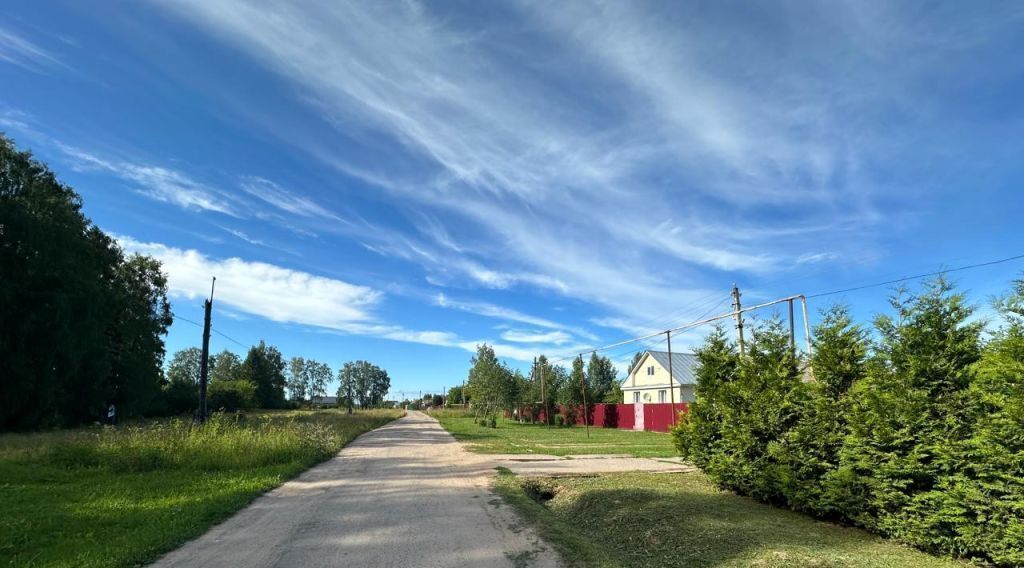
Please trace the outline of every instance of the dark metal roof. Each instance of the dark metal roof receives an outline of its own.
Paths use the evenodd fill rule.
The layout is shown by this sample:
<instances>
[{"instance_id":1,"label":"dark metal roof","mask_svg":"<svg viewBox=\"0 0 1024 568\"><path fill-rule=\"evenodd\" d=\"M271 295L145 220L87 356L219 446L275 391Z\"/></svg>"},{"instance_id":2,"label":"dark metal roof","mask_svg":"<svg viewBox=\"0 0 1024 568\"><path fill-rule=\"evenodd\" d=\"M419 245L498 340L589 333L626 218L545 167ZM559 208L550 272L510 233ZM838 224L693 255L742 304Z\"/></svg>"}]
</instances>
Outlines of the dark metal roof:
<instances>
[{"instance_id":1,"label":"dark metal roof","mask_svg":"<svg viewBox=\"0 0 1024 568\"><path fill-rule=\"evenodd\" d=\"M696 373L699 363L695 354L689 353L682 353L672 352L672 371L673 377L679 384L686 385L693 385L697 383ZM668 359L670 353L663 351L647 351L661 366L667 370L669 369Z\"/></svg>"}]
</instances>

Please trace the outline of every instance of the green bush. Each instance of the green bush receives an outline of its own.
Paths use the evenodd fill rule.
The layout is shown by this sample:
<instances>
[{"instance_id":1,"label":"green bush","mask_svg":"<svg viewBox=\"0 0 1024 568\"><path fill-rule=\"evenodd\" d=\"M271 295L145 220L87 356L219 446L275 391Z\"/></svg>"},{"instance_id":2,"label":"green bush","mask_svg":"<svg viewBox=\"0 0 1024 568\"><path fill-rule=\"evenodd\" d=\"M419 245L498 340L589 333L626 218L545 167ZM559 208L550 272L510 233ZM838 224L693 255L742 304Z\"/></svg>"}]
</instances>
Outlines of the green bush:
<instances>
[{"instance_id":1,"label":"green bush","mask_svg":"<svg viewBox=\"0 0 1024 568\"><path fill-rule=\"evenodd\" d=\"M232 411L256 408L256 388L251 382L244 380L229 380L227 381L219 381L211 383L208 388L208 408L214 410L221 410Z\"/></svg>"},{"instance_id":2,"label":"green bush","mask_svg":"<svg viewBox=\"0 0 1024 568\"><path fill-rule=\"evenodd\" d=\"M492 428L497 428L497 422L496 417L492 416L491 416L488 422L489 427Z\"/></svg>"},{"instance_id":3,"label":"green bush","mask_svg":"<svg viewBox=\"0 0 1024 568\"><path fill-rule=\"evenodd\" d=\"M190 383L179 381L172 381L163 388L163 403L162 414L169 415L191 414L198 407L199 391L198 386Z\"/></svg>"},{"instance_id":4,"label":"green bush","mask_svg":"<svg viewBox=\"0 0 1024 568\"><path fill-rule=\"evenodd\" d=\"M851 399L848 394L851 387L864 378L866 372L868 340L866 331L853 323L847 308L836 306L824 312L821 324L814 329L815 346L811 364L815 380L805 385L808 397L800 411L801 419L782 441L777 455L783 478L783 493L791 507L829 517L842 517L844 508L825 490L825 479L837 470L839 463L839 451L848 432L847 416Z\"/></svg>"},{"instance_id":5,"label":"green bush","mask_svg":"<svg viewBox=\"0 0 1024 568\"><path fill-rule=\"evenodd\" d=\"M715 439L704 457L698 461L713 478L738 492L770 501L783 501L784 474L776 455L779 442L798 422L806 396L806 391L789 345L789 339L779 318L773 318L757 327L744 356L739 358L732 378L717 385L704 385L715 390L723 403L716 404L711 425L704 419L689 419L685 424L697 433L699 427L711 426L714 430L703 428L702 434ZM707 354L720 355L721 345L709 342L703 351ZM684 447L690 442L682 441Z\"/></svg>"},{"instance_id":6,"label":"green bush","mask_svg":"<svg viewBox=\"0 0 1024 568\"><path fill-rule=\"evenodd\" d=\"M875 322L877 341L872 345L865 330L853 323L845 307L830 308L814 331L813 381L804 381L788 348L788 338L776 318L758 326L745 354L740 357L721 329L714 331L698 352L697 400L672 433L679 452L706 472L721 486L768 501L782 503L818 516L843 519L930 551L994 562L1003 566L1024 566L1024 282L1017 282L1013 294L997 304L1007 323L986 345L980 340L983 327L964 297L942 278L926 284L921 294L911 297L900 291L892 299L895 317L879 316Z\"/></svg>"},{"instance_id":7,"label":"green bush","mask_svg":"<svg viewBox=\"0 0 1024 568\"><path fill-rule=\"evenodd\" d=\"M719 443L721 439L720 429L721 417L718 410L724 405L720 399L727 384L735 380L738 363L738 356L733 345L726 338L726 333L723 328L717 327L696 352L699 364L697 371L696 401L690 404L688 412L681 415L679 421L672 431L673 441L682 455L699 467L706 468L709 456L720 451Z\"/></svg>"}]
</instances>

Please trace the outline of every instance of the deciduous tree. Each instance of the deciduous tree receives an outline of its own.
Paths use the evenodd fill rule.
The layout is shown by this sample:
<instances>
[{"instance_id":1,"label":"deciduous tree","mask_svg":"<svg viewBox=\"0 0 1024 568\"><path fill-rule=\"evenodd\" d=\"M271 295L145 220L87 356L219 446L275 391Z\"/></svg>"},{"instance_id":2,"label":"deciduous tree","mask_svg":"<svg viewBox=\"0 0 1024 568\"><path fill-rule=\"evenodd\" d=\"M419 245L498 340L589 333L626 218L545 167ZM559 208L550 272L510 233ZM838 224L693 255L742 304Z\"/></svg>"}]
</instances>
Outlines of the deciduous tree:
<instances>
[{"instance_id":1,"label":"deciduous tree","mask_svg":"<svg viewBox=\"0 0 1024 568\"><path fill-rule=\"evenodd\" d=\"M258 345L250 348L246 358L242 365L240 377L252 383L255 388L256 403L261 408L280 408L284 407L286 379L284 373L286 364L279 350L275 347L267 345L263 340Z\"/></svg>"}]
</instances>

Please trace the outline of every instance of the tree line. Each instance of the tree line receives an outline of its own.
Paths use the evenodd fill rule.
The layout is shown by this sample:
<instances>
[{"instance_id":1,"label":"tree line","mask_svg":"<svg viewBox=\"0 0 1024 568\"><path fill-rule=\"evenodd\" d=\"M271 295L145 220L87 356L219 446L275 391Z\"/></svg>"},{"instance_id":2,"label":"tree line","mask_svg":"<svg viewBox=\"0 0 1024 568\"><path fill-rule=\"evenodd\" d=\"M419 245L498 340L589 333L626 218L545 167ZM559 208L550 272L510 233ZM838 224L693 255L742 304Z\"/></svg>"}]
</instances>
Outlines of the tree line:
<instances>
[{"instance_id":1,"label":"tree line","mask_svg":"<svg viewBox=\"0 0 1024 568\"><path fill-rule=\"evenodd\" d=\"M581 358L574 359L570 369L550 363L546 356L540 355L528 376L511 368L498 359L492 347L482 343L470 361L471 365L465 385L451 388L446 396L450 404L458 404L465 400L482 416L493 416L500 412L513 413L517 411L528 412L530 416L538 416L541 409L547 409L547 418L552 421L555 407L564 406L564 420L570 424L583 419L578 413L585 399L588 405L603 402L622 403L622 393L617 378L617 371L610 359L593 353L586 366Z\"/></svg>"},{"instance_id":2,"label":"tree line","mask_svg":"<svg viewBox=\"0 0 1024 568\"><path fill-rule=\"evenodd\" d=\"M900 289L891 299L892 313L878 316L870 328L854 322L845 306L830 307L813 330L812 357L804 361L789 348L788 332L777 317L756 325L754 335L742 356L721 327L711 334L700 349L695 402L673 433L679 451L724 488L825 518L850 522L932 552L1014 566L1024 566L1024 281L1017 281L1009 295L994 302L1003 324L986 339L986 323L975 317L975 309L946 279L929 282L916 295Z\"/></svg>"},{"instance_id":3,"label":"tree line","mask_svg":"<svg viewBox=\"0 0 1024 568\"><path fill-rule=\"evenodd\" d=\"M127 253L82 213L82 197L28 152L18 151L11 140L0 134L0 384L0 431L69 426L106 419L111 405L119 417L177 414L197 409L201 350L192 347L175 353L164 371L165 336L173 320L167 293L167 277L156 258ZM334 375L327 364L297 357L286 363L279 350L262 342L248 350L244 360L228 350L210 358L209 409L281 408L323 397ZM386 372L371 363L356 360L339 369L339 400L349 406L382 406L391 381ZM285 389L291 390L291 402L285 398Z\"/></svg>"},{"instance_id":4,"label":"tree line","mask_svg":"<svg viewBox=\"0 0 1024 568\"><path fill-rule=\"evenodd\" d=\"M113 238L103 232L83 214L81 197L27 152L18 151L11 140L0 134L0 352L0 430L16 430L76 424L101 418L111 403L128 415L150 412L160 404L165 333L172 322L166 278L157 260L143 255L126 255Z\"/></svg>"},{"instance_id":5,"label":"tree line","mask_svg":"<svg viewBox=\"0 0 1024 568\"><path fill-rule=\"evenodd\" d=\"M278 349L262 341L249 349L244 360L229 350L210 356L209 365L208 408L215 410L268 409L291 408L307 405L325 406L327 387L334 377L331 367L325 363L297 356L286 361ZM386 394L390 388L390 378L385 370L367 361L352 361L344 364L338 371L337 405L341 406L367 408L384 406ZM168 364L165 390L169 413L176 414L192 411L196 408L199 394L201 352L200 348L186 348L175 353Z\"/></svg>"}]
</instances>

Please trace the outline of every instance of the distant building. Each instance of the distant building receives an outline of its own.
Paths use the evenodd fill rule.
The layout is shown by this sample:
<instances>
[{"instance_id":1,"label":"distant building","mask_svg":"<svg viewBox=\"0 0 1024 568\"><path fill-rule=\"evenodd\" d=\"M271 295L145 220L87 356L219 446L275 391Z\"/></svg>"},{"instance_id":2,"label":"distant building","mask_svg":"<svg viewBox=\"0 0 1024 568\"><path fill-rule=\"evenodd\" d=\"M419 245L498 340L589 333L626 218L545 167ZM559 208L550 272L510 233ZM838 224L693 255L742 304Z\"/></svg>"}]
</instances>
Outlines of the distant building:
<instances>
[{"instance_id":1,"label":"distant building","mask_svg":"<svg viewBox=\"0 0 1024 568\"><path fill-rule=\"evenodd\" d=\"M691 402L695 401L694 390L696 383L696 371L699 364L695 355L691 353L672 353L672 377L670 381L668 369L669 353L661 351L646 351L621 385L625 403L663 403L676 402ZM670 387L674 392L670 393Z\"/></svg>"},{"instance_id":2,"label":"distant building","mask_svg":"<svg viewBox=\"0 0 1024 568\"><path fill-rule=\"evenodd\" d=\"M311 406L318 407L332 407L337 406L338 402L338 396L324 396L322 397L312 397L310 401Z\"/></svg>"}]
</instances>

